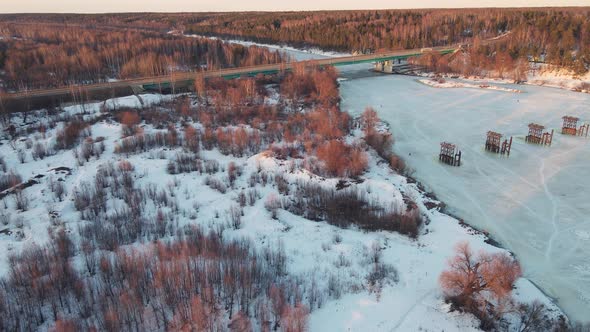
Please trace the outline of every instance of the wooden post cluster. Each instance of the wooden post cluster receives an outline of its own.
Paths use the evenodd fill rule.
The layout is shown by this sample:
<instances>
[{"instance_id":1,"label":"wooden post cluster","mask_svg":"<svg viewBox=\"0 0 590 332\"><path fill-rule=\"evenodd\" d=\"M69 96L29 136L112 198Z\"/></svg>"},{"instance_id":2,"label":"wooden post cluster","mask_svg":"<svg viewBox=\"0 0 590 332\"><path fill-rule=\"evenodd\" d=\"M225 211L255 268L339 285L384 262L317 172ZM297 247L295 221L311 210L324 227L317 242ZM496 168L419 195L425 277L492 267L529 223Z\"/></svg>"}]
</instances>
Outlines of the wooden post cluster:
<instances>
[{"instance_id":1,"label":"wooden post cluster","mask_svg":"<svg viewBox=\"0 0 590 332\"><path fill-rule=\"evenodd\" d=\"M510 155L512 142L513 141L513 137L511 136L509 140L507 139L506 138L502 144L501 154L505 154L508 156Z\"/></svg>"},{"instance_id":2,"label":"wooden post cluster","mask_svg":"<svg viewBox=\"0 0 590 332\"><path fill-rule=\"evenodd\" d=\"M487 131L487 137L485 147L486 150L491 152L498 153L500 152L501 146L501 141L502 135L499 133L491 131Z\"/></svg>"},{"instance_id":3,"label":"wooden post cluster","mask_svg":"<svg viewBox=\"0 0 590 332\"><path fill-rule=\"evenodd\" d=\"M495 153L499 153L503 155L505 154L509 157L510 153L512 142L512 136L510 139L506 139L502 142L502 134L491 131L487 131L487 137L485 147L486 150Z\"/></svg>"},{"instance_id":4,"label":"wooden post cluster","mask_svg":"<svg viewBox=\"0 0 590 332\"><path fill-rule=\"evenodd\" d=\"M529 132L525 140L526 142L535 144L551 146L554 132L552 129L550 133L548 132L543 132L545 128L544 126L535 123L531 123L527 126L529 127Z\"/></svg>"},{"instance_id":5,"label":"wooden post cluster","mask_svg":"<svg viewBox=\"0 0 590 332\"><path fill-rule=\"evenodd\" d=\"M513 137L503 139L503 135L497 132L492 131L488 131L485 144L485 150L494 153L510 156ZM528 143L550 146L552 145L554 130L545 132L545 126L531 122L528 126L529 130L525 140ZM578 126L579 118L571 116L563 116L562 134L568 135L589 137L590 129L590 124L585 124ZM439 161L452 166L460 166L462 153L453 143L443 142L440 145Z\"/></svg>"},{"instance_id":6,"label":"wooden post cluster","mask_svg":"<svg viewBox=\"0 0 590 332\"><path fill-rule=\"evenodd\" d=\"M439 161L440 161L448 165L455 166L461 166L461 158L462 152L453 144L447 142L443 142L439 145L441 146L439 157Z\"/></svg>"},{"instance_id":7,"label":"wooden post cluster","mask_svg":"<svg viewBox=\"0 0 590 332\"><path fill-rule=\"evenodd\" d=\"M581 125L578 130L578 136L581 136L588 137L590 128L590 124L583 124L585 125Z\"/></svg>"},{"instance_id":8,"label":"wooden post cluster","mask_svg":"<svg viewBox=\"0 0 590 332\"><path fill-rule=\"evenodd\" d=\"M565 117L562 117L563 121L562 130L562 134L576 136L577 134L577 124L579 120L579 118L571 116L564 116Z\"/></svg>"},{"instance_id":9,"label":"wooden post cluster","mask_svg":"<svg viewBox=\"0 0 590 332\"><path fill-rule=\"evenodd\" d=\"M579 118L571 116L562 116L563 121L562 130L562 134L566 135L579 136L583 136L588 137L588 133L590 128L590 124L583 124L578 127Z\"/></svg>"}]
</instances>

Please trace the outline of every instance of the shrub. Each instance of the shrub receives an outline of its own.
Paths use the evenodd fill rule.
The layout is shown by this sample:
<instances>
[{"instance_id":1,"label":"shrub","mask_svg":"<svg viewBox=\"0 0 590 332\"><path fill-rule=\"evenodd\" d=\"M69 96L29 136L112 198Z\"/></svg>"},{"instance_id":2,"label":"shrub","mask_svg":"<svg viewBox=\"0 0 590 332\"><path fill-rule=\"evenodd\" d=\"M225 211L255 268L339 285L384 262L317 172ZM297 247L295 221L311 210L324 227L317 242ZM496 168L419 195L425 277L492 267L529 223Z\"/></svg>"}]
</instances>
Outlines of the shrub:
<instances>
[{"instance_id":1,"label":"shrub","mask_svg":"<svg viewBox=\"0 0 590 332\"><path fill-rule=\"evenodd\" d=\"M271 212L271 215L273 219L277 219L277 213L279 208L280 210L281 206L281 202L279 198L276 194L273 194L269 195L264 205L267 210L267 211Z\"/></svg>"},{"instance_id":2,"label":"shrub","mask_svg":"<svg viewBox=\"0 0 590 332\"><path fill-rule=\"evenodd\" d=\"M29 204L29 199L25 192L24 194L23 189L19 189L15 191L14 196L16 207L17 210L26 211L28 210Z\"/></svg>"},{"instance_id":3,"label":"shrub","mask_svg":"<svg viewBox=\"0 0 590 332\"><path fill-rule=\"evenodd\" d=\"M46 148L45 144L44 144L40 142L36 142L33 147L33 149L31 153L34 160L41 159L41 160L44 159L47 154Z\"/></svg>"},{"instance_id":4,"label":"shrub","mask_svg":"<svg viewBox=\"0 0 590 332\"><path fill-rule=\"evenodd\" d=\"M174 160L170 160L168 163L167 170L169 174L189 173L197 171L202 173L203 169L202 163L196 154L192 153L177 153Z\"/></svg>"},{"instance_id":5,"label":"shrub","mask_svg":"<svg viewBox=\"0 0 590 332\"><path fill-rule=\"evenodd\" d=\"M136 112L126 111L120 114L120 121L122 125L122 137L126 137L131 136L137 133L137 126L140 122L140 118Z\"/></svg>"},{"instance_id":6,"label":"shrub","mask_svg":"<svg viewBox=\"0 0 590 332\"><path fill-rule=\"evenodd\" d=\"M366 277L367 282L370 290L377 292L379 292L382 287L389 284L397 283L399 280L398 273L394 266L380 262L374 263L372 269Z\"/></svg>"},{"instance_id":7,"label":"shrub","mask_svg":"<svg viewBox=\"0 0 590 332\"><path fill-rule=\"evenodd\" d=\"M84 138L90 136L91 134L90 128L88 124L82 121L74 120L65 125L63 129L58 131L56 135L56 147L59 149L70 149L78 142L80 138Z\"/></svg>"},{"instance_id":8,"label":"shrub","mask_svg":"<svg viewBox=\"0 0 590 332\"><path fill-rule=\"evenodd\" d=\"M491 329L495 326L497 317L501 317L504 313L498 311L496 305L504 303L506 299L510 297L515 282L521 275L520 265L512 258L504 253L491 254L482 252L475 256L467 242L461 242L456 245L456 255L449 260L448 269L442 272L439 279L445 297L455 306L473 314L479 318L484 329Z\"/></svg>"},{"instance_id":9,"label":"shrub","mask_svg":"<svg viewBox=\"0 0 590 332\"><path fill-rule=\"evenodd\" d=\"M211 176L207 176L205 179L205 184L209 186L211 188L218 191L224 195L227 191L227 186L220 180L216 178Z\"/></svg>"},{"instance_id":10,"label":"shrub","mask_svg":"<svg viewBox=\"0 0 590 332\"><path fill-rule=\"evenodd\" d=\"M21 164L24 164L26 160L26 152L23 150L19 149L17 152L17 157Z\"/></svg>"},{"instance_id":11,"label":"shrub","mask_svg":"<svg viewBox=\"0 0 590 332\"><path fill-rule=\"evenodd\" d=\"M60 202L63 200L66 190L64 183L60 178L56 182L52 177L50 180L50 188L52 192L53 192L55 196Z\"/></svg>"},{"instance_id":12,"label":"shrub","mask_svg":"<svg viewBox=\"0 0 590 332\"><path fill-rule=\"evenodd\" d=\"M389 163L390 167L398 172L404 172L406 165L402 158L397 155L393 152L393 148L394 140L392 134L387 132L379 132L375 126L380 122L376 112L371 108L367 108L361 117L361 123L364 133L364 139L366 143L376 151L378 155Z\"/></svg>"},{"instance_id":13,"label":"shrub","mask_svg":"<svg viewBox=\"0 0 590 332\"><path fill-rule=\"evenodd\" d=\"M11 170L8 173L0 174L0 192L13 187L21 183L22 183L22 177L17 173Z\"/></svg>"},{"instance_id":14,"label":"shrub","mask_svg":"<svg viewBox=\"0 0 590 332\"><path fill-rule=\"evenodd\" d=\"M347 227L351 225L355 225L362 229L369 230L384 230L395 231L413 237L417 237L419 228L422 223L421 215L411 202L405 204L412 209L405 212L400 212L394 207L383 207L378 202L370 201L358 190L348 188L341 190L327 189L317 184L299 182L293 199L284 208L295 214L311 220L324 221L340 227Z\"/></svg>"},{"instance_id":15,"label":"shrub","mask_svg":"<svg viewBox=\"0 0 590 332\"><path fill-rule=\"evenodd\" d=\"M219 170L220 166L218 161L214 160L206 160L204 163L204 168L206 173L211 175L216 173L220 171Z\"/></svg>"},{"instance_id":16,"label":"shrub","mask_svg":"<svg viewBox=\"0 0 590 332\"><path fill-rule=\"evenodd\" d=\"M200 147L200 143L198 133L196 129L192 126L191 127L190 125L185 127L184 132L184 146L190 151L194 153L200 152L199 151Z\"/></svg>"},{"instance_id":17,"label":"shrub","mask_svg":"<svg viewBox=\"0 0 590 332\"><path fill-rule=\"evenodd\" d=\"M354 177L362 174L367 166L367 158L365 153L357 146L350 146L339 140L330 140L317 148L316 153L317 158L322 162L321 170L323 170L322 175L345 177Z\"/></svg>"},{"instance_id":18,"label":"shrub","mask_svg":"<svg viewBox=\"0 0 590 332\"><path fill-rule=\"evenodd\" d=\"M231 206L228 212L228 217L232 228L236 230L240 228L242 224L242 222L241 218L243 214L243 209L238 206L233 205L235 206Z\"/></svg>"},{"instance_id":19,"label":"shrub","mask_svg":"<svg viewBox=\"0 0 590 332\"><path fill-rule=\"evenodd\" d=\"M178 139L176 131L172 128L169 128L168 132L159 132L152 134L138 134L124 138L115 146L115 153L122 154L128 154L145 152L157 147L178 147L180 143Z\"/></svg>"}]
</instances>

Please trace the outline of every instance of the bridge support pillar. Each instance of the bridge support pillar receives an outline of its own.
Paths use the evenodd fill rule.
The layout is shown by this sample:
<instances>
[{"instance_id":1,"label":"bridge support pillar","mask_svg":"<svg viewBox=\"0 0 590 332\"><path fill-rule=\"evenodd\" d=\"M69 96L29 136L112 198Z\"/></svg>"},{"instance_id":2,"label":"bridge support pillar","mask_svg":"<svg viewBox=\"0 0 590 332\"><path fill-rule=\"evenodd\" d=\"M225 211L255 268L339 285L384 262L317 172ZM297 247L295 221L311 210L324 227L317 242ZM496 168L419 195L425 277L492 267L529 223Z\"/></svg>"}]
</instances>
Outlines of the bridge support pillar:
<instances>
[{"instance_id":1,"label":"bridge support pillar","mask_svg":"<svg viewBox=\"0 0 590 332\"><path fill-rule=\"evenodd\" d=\"M145 90L142 85L132 85L130 86L132 90L135 95L145 92Z\"/></svg>"},{"instance_id":2,"label":"bridge support pillar","mask_svg":"<svg viewBox=\"0 0 590 332\"><path fill-rule=\"evenodd\" d=\"M374 70L380 72L384 72L385 70L385 62L381 61L377 62L375 64Z\"/></svg>"},{"instance_id":3,"label":"bridge support pillar","mask_svg":"<svg viewBox=\"0 0 590 332\"><path fill-rule=\"evenodd\" d=\"M375 71L386 73L393 73L394 71L394 66L395 60L384 60L386 61L382 61L376 62L375 67Z\"/></svg>"}]
</instances>

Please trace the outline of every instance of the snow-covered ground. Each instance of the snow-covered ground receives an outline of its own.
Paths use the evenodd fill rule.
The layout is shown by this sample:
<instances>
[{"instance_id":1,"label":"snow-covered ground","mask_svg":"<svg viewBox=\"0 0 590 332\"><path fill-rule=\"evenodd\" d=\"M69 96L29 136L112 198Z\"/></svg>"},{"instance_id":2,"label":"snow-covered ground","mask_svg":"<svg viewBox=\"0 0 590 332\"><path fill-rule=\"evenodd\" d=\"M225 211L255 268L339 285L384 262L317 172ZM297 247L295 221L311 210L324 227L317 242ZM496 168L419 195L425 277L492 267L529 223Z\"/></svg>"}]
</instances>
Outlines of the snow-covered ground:
<instances>
[{"instance_id":1,"label":"snow-covered ground","mask_svg":"<svg viewBox=\"0 0 590 332\"><path fill-rule=\"evenodd\" d=\"M336 52L326 51L321 50L317 48L311 48L307 50L303 50L295 48L285 45L276 45L252 42L251 41L230 39L221 39L226 42L243 45L248 47L251 46L255 46L267 48L274 51L278 51L286 53L290 55L293 60L300 61L325 58L339 56L346 56L350 54ZM210 36L202 36L192 34L194 35L184 35L185 37L194 38L206 38L216 40L221 38Z\"/></svg>"},{"instance_id":2,"label":"snow-covered ground","mask_svg":"<svg viewBox=\"0 0 590 332\"><path fill-rule=\"evenodd\" d=\"M373 106L382 118L390 123L396 142L395 149L415 171L416 177L437 194L448 206L448 210L478 228L489 232L491 236L516 254L524 268L524 274L557 300L572 319L587 321L590 310L590 204L587 193L590 186L590 138L564 136L558 133L563 115L579 116L586 123L590 122L590 96L586 94L529 85L505 85L506 88L522 90L521 94L508 93L478 89L436 89L417 82L411 77L381 76L341 81L342 109L358 115L367 106ZM514 137L512 153L508 158L484 152L485 134L489 129ZM529 122L536 122L556 130L552 147L543 147L526 144L524 140ZM456 168L445 166L437 161L440 141L456 142L463 152L463 166Z\"/></svg>"},{"instance_id":3,"label":"snow-covered ground","mask_svg":"<svg viewBox=\"0 0 590 332\"><path fill-rule=\"evenodd\" d=\"M261 197L254 206L244 208L243 226L237 230L226 230L223 237L246 236L262 247L282 243L288 256L288 269L291 273L316 280L321 288L335 276L338 281L337 288L343 292L341 298L326 300L321 308L313 311L310 317L310 331L436 331L477 331L478 322L468 315L450 311L442 298L438 278L453 250L455 243L468 240L475 252L482 249L491 253L502 250L486 243L484 236L460 225L458 221L434 209L428 210L424 204L430 200L405 178L392 172L385 164L376 164L377 157L373 154L363 183L353 185L365 191L371 200L399 204L402 193L416 201L429 222L423 228L417 241L392 232L365 232L354 229L342 229L323 222L313 222L281 210L276 221L263 206L269 196L278 194L275 187L256 185ZM118 123L101 121L92 126L92 137L105 136L106 151L99 160L93 159L82 166L77 166L71 151L61 151L57 155L33 162L29 155L26 164L19 164L12 146L6 141L0 147L9 169L17 169L25 180L41 173L46 175L38 184L24 190L32 206L29 211L17 214L24 218L23 239L18 240L12 235L0 235L0 251L5 253L22 249L26 244L41 243L47 240L47 229L52 223L49 211L56 211L68 229L75 230L80 219L71 202L72 190L83 181L91 181L98 166L109 160L116 162L125 156L113 154L114 144L120 139L121 127ZM312 177L305 171L290 172L289 163L268 157L263 153L247 158L224 156L215 150L201 152L201 158L218 160L224 169L231 160L243 167L243 174L225 195L204 185L205 174L191 173L172 176L166 172L167 160L154 157L154 151L133 155L127 158L134 165L137 183L143 185L151 183L174 190L181 211L190 211L199 206L195 219L188 213L180 212L179 224L196 223L205 228L213 226L225 218L225 212L234 205L239 192L248 187L248 175L261 171L282 175L293 185L296 180L316 181L324 186L335 187L338 180ZM399 281L389 283L379 292L369 292L365 279L370 267L368 260L369 252L374 245L380 248L383 262L392 266L398 271ZM514 293L516 300L529 302L537 298L546 304L557 314L559 310L529 281L523 278L518 281ZM68 193L63 202L56 202L47 186L51 176L65 180ZM365 87L374 80L350 80L343 83L342 91L346 107L356 111L348 101L355 87ZM140 107L136 97L124 97L106 103L113 106ZM72 174L55 174L51 169L61 166L72 167ZM0 257L0 273L7 273L6 254ZM85 106L87 114L97 112L101 104L91 104ZM407 80L406 86L441 91ZM143 101L154 102L160 99L158 95L142 95ZM67 107L66 112L81 113L80 107ZM399 78L391 76L380 78L382 84ZM52 140L56 130L50 130L43 140ZM155 149L170 157L175 151ZM213 176L224 181L224 172ZM23 148L24 142L16 142L17 148ZM383 117L387 117L382 108L377 108ZM376 107L379 99L370 99ZM404 148L404 142L400 139L400 148ZM11 209L13 203L10 199L8 204ZM456 171L466 171L467 166ZM515 150L514 160L519 157ZM145 130L154 130L146 125Z\"/></svg>"},{"instance_id":4,"label":"snow-covered ground","mask_svg":"<svg viewBox=\"0 0 590 332\"><path fill-rule=\"evenodd\" d=\"M559 68L553 68L550 66L542 64L535 64L529 73L527 83L528 84L559 88L588 93L590 93L590 72L583 75L576 75L570 70Z\"/></svg>"},{"instance_id":5,"label":"snow-covered ground","mask_svg":"<svg viewBox=\"0 0 590 332\"><path fill-rule=\"evenodd\" d=\"M461 82L454 80L448 80L436 78L430 79L418 79L417 81L421 83L432 87L441 88L465 88L486 89L500 91L517 93L521 93L523 91L516 89L512 89L503 87L498 85L484 84L476 84Z\"/></svg>"}]
</instances>

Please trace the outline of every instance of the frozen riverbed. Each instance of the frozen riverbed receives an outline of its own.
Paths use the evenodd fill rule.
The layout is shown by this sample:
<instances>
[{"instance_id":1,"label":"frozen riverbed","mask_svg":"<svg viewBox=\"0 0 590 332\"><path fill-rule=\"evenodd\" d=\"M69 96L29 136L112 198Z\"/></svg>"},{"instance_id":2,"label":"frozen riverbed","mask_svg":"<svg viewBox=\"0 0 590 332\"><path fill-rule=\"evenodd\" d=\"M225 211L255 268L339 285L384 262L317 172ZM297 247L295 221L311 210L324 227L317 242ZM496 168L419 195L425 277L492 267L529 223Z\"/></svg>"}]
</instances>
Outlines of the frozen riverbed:
<instances>
[{"instance_id":1,"label":"frozen riverbed","mask_svg":"<svg viewBox=\"0 0 590 332\"><path fill-rule=\"evenodd\" d=\"M590 138L564 136L558 133L563 115L577 116L586 121L590 122L590 95L534 86L506 86L524 91L520 94L472 89L437 89L419 83L412 77L379 76L341 81L342 109L358 116L370 104L390 126L396 140L395 149L415 172L415 176L449 206L447 210L476 227L489 232L491 236L516 254L524 268L525 275L558 301L572 319L587 320L590 309L590 185ZM515 138L510 159L484 151L485 134L490 129ZM536 122L556 130L552 147L543 147L526 144L524 140L529 122ZM463 152L463 167L455 168L439 164L437 157L441 140L456 143Z\"/></svg>"}]
</instances>

